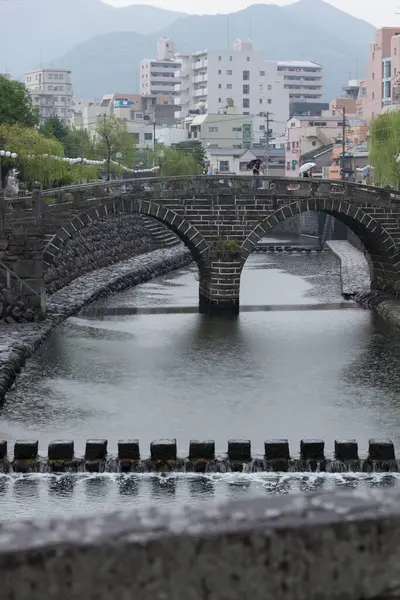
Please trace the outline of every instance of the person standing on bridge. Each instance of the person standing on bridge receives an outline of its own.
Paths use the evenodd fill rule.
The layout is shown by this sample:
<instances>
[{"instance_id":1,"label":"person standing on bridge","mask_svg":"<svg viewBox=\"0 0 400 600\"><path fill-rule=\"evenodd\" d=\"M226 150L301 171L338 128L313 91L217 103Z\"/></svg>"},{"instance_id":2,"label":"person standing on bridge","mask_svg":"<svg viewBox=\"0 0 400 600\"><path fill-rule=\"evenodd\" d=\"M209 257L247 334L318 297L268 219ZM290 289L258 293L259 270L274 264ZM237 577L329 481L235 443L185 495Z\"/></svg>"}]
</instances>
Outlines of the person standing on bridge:
<instances>
[{"instance_id":1,"label":"person standing on bridge","mask_svg":"<svg viewBox=\"0 0 400 600\"><path fill-rule=\"evenodd\" d=\"M256 159L256 160L251 161L247 166L248 169L252 169L253 174L253 178L252 187L257 188L258 188L258 178L260 174L261 166L262 163L260 159Z\"/></svg>"}]
</instances>

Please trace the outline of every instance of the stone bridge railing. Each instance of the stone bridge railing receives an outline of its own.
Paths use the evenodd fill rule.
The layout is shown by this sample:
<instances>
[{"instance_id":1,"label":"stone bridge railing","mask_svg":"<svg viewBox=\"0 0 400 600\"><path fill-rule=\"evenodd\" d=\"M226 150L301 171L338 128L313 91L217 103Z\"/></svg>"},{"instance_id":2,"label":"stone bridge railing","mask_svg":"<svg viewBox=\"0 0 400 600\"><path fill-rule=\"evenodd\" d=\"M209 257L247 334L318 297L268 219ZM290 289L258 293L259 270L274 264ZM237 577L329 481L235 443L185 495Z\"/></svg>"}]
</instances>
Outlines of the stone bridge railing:
<instances>
[{"instance_id":1,"label":"stone bridge railing","mask_svg":"<svg viewBox=\"0 0 400 600\"><path fill-rule=\"evenodd\" d=\"M382 188L338 181L268 177L230 176L186 176L182 177L149 178L91 183L41 191L37 185L31 194L6 199L0 206L0 227L4 228L6 223L37 222L46 213L50 214L67 208L81 210L88 209L103 201L126 194L147 199L191 198L197 196L205 197L217 194L245 197L264 196L287 201L325 196L338 198L355 203L367 204L389 208L397 208L400 202L400 194L390 188Z\"/></svg>"},{"instance_id":2,"label":"stone bridge railing","mask_svg":"<svg viewBox=\"0 0 400 600\"><path fill-rule=\"evenodd\" d=\"M212 502L166 509L152 507L84 518L46 520L9 522L0 525L0 545L1 597L5 600L120 600L127 598L146 600L300 600L393 600L400 597L400 492L371 490L365 493L336 491L325 493L261 497L256 499L219 504Z\"/></svg>"}]
</instances>

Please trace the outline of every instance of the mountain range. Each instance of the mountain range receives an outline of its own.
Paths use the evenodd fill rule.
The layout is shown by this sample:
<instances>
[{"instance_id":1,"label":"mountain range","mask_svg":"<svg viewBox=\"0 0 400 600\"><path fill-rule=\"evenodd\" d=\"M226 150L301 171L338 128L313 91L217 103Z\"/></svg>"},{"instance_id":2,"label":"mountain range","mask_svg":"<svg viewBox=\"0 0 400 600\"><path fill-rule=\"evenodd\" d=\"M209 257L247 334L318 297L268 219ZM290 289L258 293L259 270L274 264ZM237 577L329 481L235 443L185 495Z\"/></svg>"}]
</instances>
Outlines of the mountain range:
<instances>
[{"instance_id":1,"label":"mountain range","mask_svg":"<svg viewBox=\"0 0 400 600\"><path fill-rule=\"evenodd\" d=\"M14 49L15 35L10 28L4 28L5 34L0 36L0 57L6 57L8 69L16 76L38 65L40 56L44 63L71 69L76 98L98 98L109 92L139 92L139 60L155 56L157 40L161 37L173 37L178 52L187 52L206 48L213 49L232 47L236 38L251 38L255 49L263 51L267 60L313 60L323 65L326 75L325 93L327 99L338 95L351 74L353 78L365 75L370 43L374 36L374 26L335 8L322 0L304 0L282 7L274 5L256 4L244 10L228 15L186 15L149 6L137 5L116 9L97 0L17 0L13 2L0 3L0 22L17 22L18 46ZM8 48L13 48L12 53L7 54Z\"/></svg>"}]
</instances>

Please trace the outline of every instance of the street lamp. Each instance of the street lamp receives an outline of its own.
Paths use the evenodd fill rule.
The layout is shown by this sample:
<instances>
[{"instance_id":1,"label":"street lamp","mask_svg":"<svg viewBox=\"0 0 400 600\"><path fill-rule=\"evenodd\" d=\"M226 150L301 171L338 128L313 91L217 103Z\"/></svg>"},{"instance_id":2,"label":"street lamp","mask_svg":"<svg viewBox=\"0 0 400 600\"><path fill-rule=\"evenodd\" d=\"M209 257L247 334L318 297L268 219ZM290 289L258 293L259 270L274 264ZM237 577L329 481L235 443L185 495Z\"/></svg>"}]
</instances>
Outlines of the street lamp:
<instances>
[{"instance_id":1,"label":"street lamp","mask_svg":"<svg viewBox=\"0 0 400 600\"><path fill-rule=\"evenodd\" d=\"M0 149L0 190L4 189L3 188L2 182L3 184L3 160L6 159L10 159L14 160L19 157L18 156L15 152L3 149Z\"/></svg>"}]
</instances>

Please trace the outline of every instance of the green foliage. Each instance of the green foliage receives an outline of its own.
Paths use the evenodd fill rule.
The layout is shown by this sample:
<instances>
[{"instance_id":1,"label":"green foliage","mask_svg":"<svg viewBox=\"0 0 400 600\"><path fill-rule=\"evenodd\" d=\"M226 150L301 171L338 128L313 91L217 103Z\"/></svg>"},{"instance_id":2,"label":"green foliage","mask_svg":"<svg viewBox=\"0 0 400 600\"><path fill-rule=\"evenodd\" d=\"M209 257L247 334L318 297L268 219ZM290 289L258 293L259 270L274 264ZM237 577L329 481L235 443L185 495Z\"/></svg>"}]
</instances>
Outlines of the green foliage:
<instances>
[{"instance_id":1,"label":"green foliage","mask_svg":"<svg viewBox=\"0 0 400 600\"><path fill-rule=\"evenodd\" d=\"M187 141L178 143L173 147L178 151L190 156L192 156L200 168L200 172L204 172L206 167L206 153L200 142L195 140L189 140Z\"/></svg>"},{"instance_id":2,"label":"green foliage","mask_svg":"<svg viewBox=\"0 0 400 600\"><path fill-rule=\"evenodd\" d=\"M53 137L57 140L63 143L68 134L69 130L68 126L56 115L54 115L45 121L44 125L39 130L42 135L49 138Z\"/></svg>"},{"instance_id":3,"label":"green foliage","mask_svg":"<svg viewBox=\"0 0 400 600\"><path fill-rule=\"evenodd\" d=\"M374 183L381 186L390 185L398 189L400 186L400 165L395 162L400 153L400 112L391 112L379 116L372 120L370 128L369 141L369 154L370 162L373 167L373 175Z\"/></svg>"},{"instance_id":4,"label":"green foliage","mask_svg":"<svg viewBox=\"0 0 400 600\"><path fill-rule=\"evenodd\" d=\"M20 124L24 126L32 127L38 124L39 120L39 113L37 108L33 107L31 95L21 83L0 76L0 125L15 124Z\"/></svg>"},{"instance_id":5,"label":"green foliage","mask_svg":"<svg viewBox=\"0 0 400 600\"><path fill-rule=\"evenodd\" d=\"M240 255L241 251L241 247L239 243L235 240L227 240L219 239L215 244L215 248L217 252L229 255L234 256Z\"/></svg>"},{"instance_id":6,"label":"green foliage","mask_svg":"<svg viewBox=\"0 0 400 600\"><path fill-rule=\"evenodd\" d=\"M180 151L174 148L163 148L159 155L157 162L160 166L160 172L162 176L198 175L203 172L202 168L192 154Z\"/></svg>"},{"instance_id":7,"label":"green foliage","mask_svg":"<svg viewBox=\"0 0 400 600\"><path fill-rule=\"evenodd\" d=\"M64 156L64 149L62 144L53 138L45 138L37 129L16 125L0 125L0 134L4 139L5 146L18 154L17 160L7 159L2 161L3 184L4 186L8 175L13 168L17 168L19 174L18 176L30 189L34 181L39 181L44 188L48 188L99 179L99 170L98 166L78 165L71 165L67 162L57 159Z\"/></svg>"},{"instance_id":8,"label":"green foliage","mask_svg":"<svg viewBox=\"0 0 400 600\"><path fill-rule=\"evenodd\" d=\"M113 167L115 171L115 166L112 165L112 161L116 161L125 166L131 168L133 167L135 155L135 144L133 136L127 130L126 123L117 117L109 117L105 115L101 115L98 119L96 127L96 147L98 156L106 160L107 170L107 178L109 181Z\"/></svg>"},{"instance_id":9,"label":"green foliage","mask_svg":"<svg viewBox=\"0 0 400 600\"><path fill-rule=\"evenodd\" d=\"M97 159L97 151L95 141L86 130L69 128L66 136L63 141L65 155L71 158L77 158L79 157L93 160Z\"/></svg>"}]
</instances>

